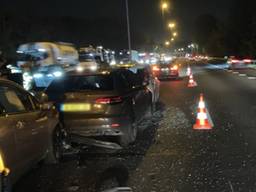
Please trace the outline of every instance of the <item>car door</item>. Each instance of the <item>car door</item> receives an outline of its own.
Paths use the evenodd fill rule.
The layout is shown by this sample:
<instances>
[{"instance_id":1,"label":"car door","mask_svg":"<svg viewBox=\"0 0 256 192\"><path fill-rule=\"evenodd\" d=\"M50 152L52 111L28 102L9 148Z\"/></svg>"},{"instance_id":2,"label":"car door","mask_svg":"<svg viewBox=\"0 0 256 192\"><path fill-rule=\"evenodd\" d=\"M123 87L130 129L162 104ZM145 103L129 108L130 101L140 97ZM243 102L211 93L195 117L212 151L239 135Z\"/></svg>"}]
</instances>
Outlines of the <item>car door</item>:
<instances>
[{"instance_id":1,"label":"car door","mask_svg":"<svg viewBox=\"0 0 256 192\"><path fill-rule=\"evenodd\" d=\"M123 71L123 73L127 82L129 82L131 87L130 92L132 93L133 97L134 110L136 117L136 118L139 122L144 117L145 111L146 106L145 108L146 103L145 98L145 89L143 89L143 87L142 83L138 77L132 72L128 70Z\"/></svg>"},{"instance_id":2,"label":"car door","mask_svg":"<svg viewBox=\"0 0 256 192\"><path fill-rule=\"evenodd\" d=\"M6 110L3 105L5 101L3 98L3 90L0 85L0 152L2 157L4 161L4 165L11 170L11 174L17 170L17 162L16 164L17 156L17 147L15 141L15 130L13 126L12 128L12 119L6 114Z\"/></svg>"},{"instance_id":3,"label":"car door","mask_svg":"<svg viewBox=\"0 0 256 192\"><path fill-rule=\"evenodd\" d=\"M39 139L38 135L34 129L37 124L37 118L38 113L34 110L33 105L30 100L28 96L29 94L21 89L11 84L4 84L1 86L4 94L2 99L4 102L4 106L6 109L6 113L11 123L10 125L15 131L15 141L17 148L17 161L16 161L18 169L23 169L31 165L38 157L39 152L40 148L43 144L41 143L43 139Z\"/></svg>"},{"instance_id":4,"label":"car door","mask_svg":"<svg viewBox=\"0 0 256 192\"><path fill-rule=\"evenodd\" d=\"M15 135L16 157L15 155L16 159L15 165L17 170L23 170L28 163L31 159L33 155L33 151L31 146L33 146L34 145L33 140L31 134L31 127L29 123L30 117L30 116L26 111L25 107L21 101L16 93L15 89L12 88L9 84L5 83L1 83L0 87L1 97L1 103L3 107L5 110L6 117L8 118L8 127L9 127L14 130Z\"/></svg>"},{"instance_id":5,"label":"car door","mask_svg":"<svg viewBox=\"0 0 256 192\"><path fill-rule=\"evenodd\" d=\"M154 95L154 88L151 83L150 80L150 76L146 69L144 68L142 68L137 71L135 79L138 79L137 83L136 81L137 86L140 90L141 92L142 110L143 118L148 111L152 105L152 103Z\"/></svg>"},{"instance_id":6,"label":"car door","mask_svg":"<svg viewBox=\"0 0 256 192\"><path fill-rule=\"evenodd\" d=\"M46 153L48 146L49 128L48 130L49 122L48 113L47 111L43 111L40 109L40 105L38 102L32 95L25 91L21 89L16 89L17 94L21 101L24 105L26 109L28 117L29 116L30 117L28 121L31 127L31 134L33 141L35 144L32 150L34 151L35 159L36 160L40 158Z\"/></svg>"}]
</instances>

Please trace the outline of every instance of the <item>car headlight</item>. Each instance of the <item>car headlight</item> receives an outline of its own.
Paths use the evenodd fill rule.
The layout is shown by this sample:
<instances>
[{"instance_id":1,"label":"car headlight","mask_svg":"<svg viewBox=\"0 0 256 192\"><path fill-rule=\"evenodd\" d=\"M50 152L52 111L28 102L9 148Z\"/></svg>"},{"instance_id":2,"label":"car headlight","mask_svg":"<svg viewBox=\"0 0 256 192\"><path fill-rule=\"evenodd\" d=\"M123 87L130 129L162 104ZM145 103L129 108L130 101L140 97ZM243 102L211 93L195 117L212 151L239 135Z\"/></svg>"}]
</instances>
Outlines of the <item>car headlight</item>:
<instances>
[{"instance_id":1,"label":"car headlight","mask_svg":"<svg viewBox=\"0 0 256 192\"><path fill-rule=\"evenodd\" d=\"M95 71L97 70L97 66L90 66L90 70Z\"/></svg>"},{"instance_id":2,"label":"car headlight","mask_svg":"<svg viewBox=\"0 0 256 192\"><path fill-rule=\"evenodd\" d=\"M56 77L60 77L64 74L60 71L56 71L52 73L54 74L53 75Z\"/></svg>"},{"instance_id":3,"label":"car headlight","mask_svg":"<svg viewBox=\"0 0 256 192\"><path fill-rule=\"evenodd\" d=\"M75 69L79 72L81 72L85 69L81 66L79 66Z\"/></svg>"},{"instance_id":4,"label":"car headlight","mask_svg":"<svg viewBox=\"0 0 256 192\"><path fill-rule=\"evenodd\" d=\"M38 78L36 79L41 78L43 77L43 74L39 73L37 73L33 75L33 78Z\"/></svg>"}]
</instances>

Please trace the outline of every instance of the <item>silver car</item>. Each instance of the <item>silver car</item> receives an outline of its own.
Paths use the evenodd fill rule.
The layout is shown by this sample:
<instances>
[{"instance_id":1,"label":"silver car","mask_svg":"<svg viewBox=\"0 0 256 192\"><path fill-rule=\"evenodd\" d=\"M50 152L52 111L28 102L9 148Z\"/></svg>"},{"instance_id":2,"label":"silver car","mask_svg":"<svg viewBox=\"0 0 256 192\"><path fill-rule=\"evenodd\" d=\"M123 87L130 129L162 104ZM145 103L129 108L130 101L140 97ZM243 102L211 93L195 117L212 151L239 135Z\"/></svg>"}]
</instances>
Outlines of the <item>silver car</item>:
<instances>
[{"instance_id":1,"label":"silver car","mask_svg":"<svg viewBox=\"0 0 256 192\"><path fill-rule=\"evenodd\" d=\"M10 191L10 186L17 181L18 178L24 174L27 170L40 161L44 159L49 162L53 163L57 162L60 157L60 149L61 144L60 137L61 127L58 120L58 113L51 104L39 102L35 97L13 82L2 79L0 79L0 170L1 176L0 191ZM46 100L46 97L40 97L42 99Z\"/></svg>"}]
</instances>

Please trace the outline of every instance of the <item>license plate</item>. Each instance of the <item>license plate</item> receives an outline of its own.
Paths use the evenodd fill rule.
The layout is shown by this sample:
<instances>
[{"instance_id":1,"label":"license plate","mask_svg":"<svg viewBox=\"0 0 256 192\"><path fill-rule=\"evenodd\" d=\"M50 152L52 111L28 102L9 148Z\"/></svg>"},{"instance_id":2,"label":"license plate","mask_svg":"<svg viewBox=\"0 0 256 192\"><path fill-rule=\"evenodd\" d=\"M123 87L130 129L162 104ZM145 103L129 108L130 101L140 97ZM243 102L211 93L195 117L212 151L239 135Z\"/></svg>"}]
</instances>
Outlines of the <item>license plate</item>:
<instances>
[{"instance_id":1,"label":"license plate","mask_svg":"<svg viewBox=\"0 0 256 192\"><path fill-rule=\"evenodd\" d=\"M91 109L91 105L89 104L62 104L61 109L61 111L68 112L81 112L90 111Z\"/></svg>"}]
</instances>

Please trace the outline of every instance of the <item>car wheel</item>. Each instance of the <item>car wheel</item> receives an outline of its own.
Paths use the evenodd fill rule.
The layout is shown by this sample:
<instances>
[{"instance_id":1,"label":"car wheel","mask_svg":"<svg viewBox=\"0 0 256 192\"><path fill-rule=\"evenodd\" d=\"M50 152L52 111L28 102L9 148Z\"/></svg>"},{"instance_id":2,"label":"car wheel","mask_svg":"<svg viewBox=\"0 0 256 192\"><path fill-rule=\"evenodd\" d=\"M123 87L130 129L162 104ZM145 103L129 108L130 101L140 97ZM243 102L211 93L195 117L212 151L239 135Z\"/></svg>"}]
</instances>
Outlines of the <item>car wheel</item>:
<instances>
[{"instance_id":1,"label":"car wheel","mask_svg":"<svg viewBox=\"0 0 256 192\"><path fill-rule=\"evenodd\" d=\"M130 144L134 143L136 141L137 135L137 127L136 123L135 123L132 121L131 121L128 126L127 129L128 129L126 134L125 134L121 136L120 135L119 142L122 147L126 147Z\"/></svg>"},{"instance_id":2,"label":"car wheel","mask_svg":"<svg viewBox=\"0 0 256 192\"><path fill-rule=\"evenodd\" d=\"M152 113L154 113L157 109L157 101L154 101L152 104Z\"/></svg>"},{"instance_id":3,"label":"car wheel","mask_svg":"<svg viewBox=\"0 0 256 192\"><path fill-rule=\"evenodd\" d=\"M9 192L13 191L11 189L11 184L9 175L8 175L4 173L2 173L0 177L0 191L3 192Z\"/></svg>"},{"instance_id":4,"label":"car wheel","mask_svg":"<svg viewBox=\"0 0 256 192\"><path fill-rule=\"evenodd\" d=\"M61 125L58 125L53 132L52 137L51 137L49 145L50 145L48 153L46 159L46 163L50 164L54 164L58 163L62 160L63 156L63 142L65 139L65 133Z\"/></svg>"},{"instance_id":5,"label":"car wheel","mask_svg":"<svg viewBox=\"0 0 256 192\"><path fill-rule=\"evenodd\" d=\"M138 131L136 123L131 123L130 128L130 142L131 144L135 142L137 137Z\"/></svg>"},{"instance_id":6,"label":"car wheel","mask_svg":"<svg viewBox=\"0 0 256 192\"><path fill-rule=\"evenodd\" d=\"M152 103L151 103L147 111L145 118L147 119L151 119L153 116L154 111L155 109L154 105L156 104Z\"/></svg>"}]
</instances>

